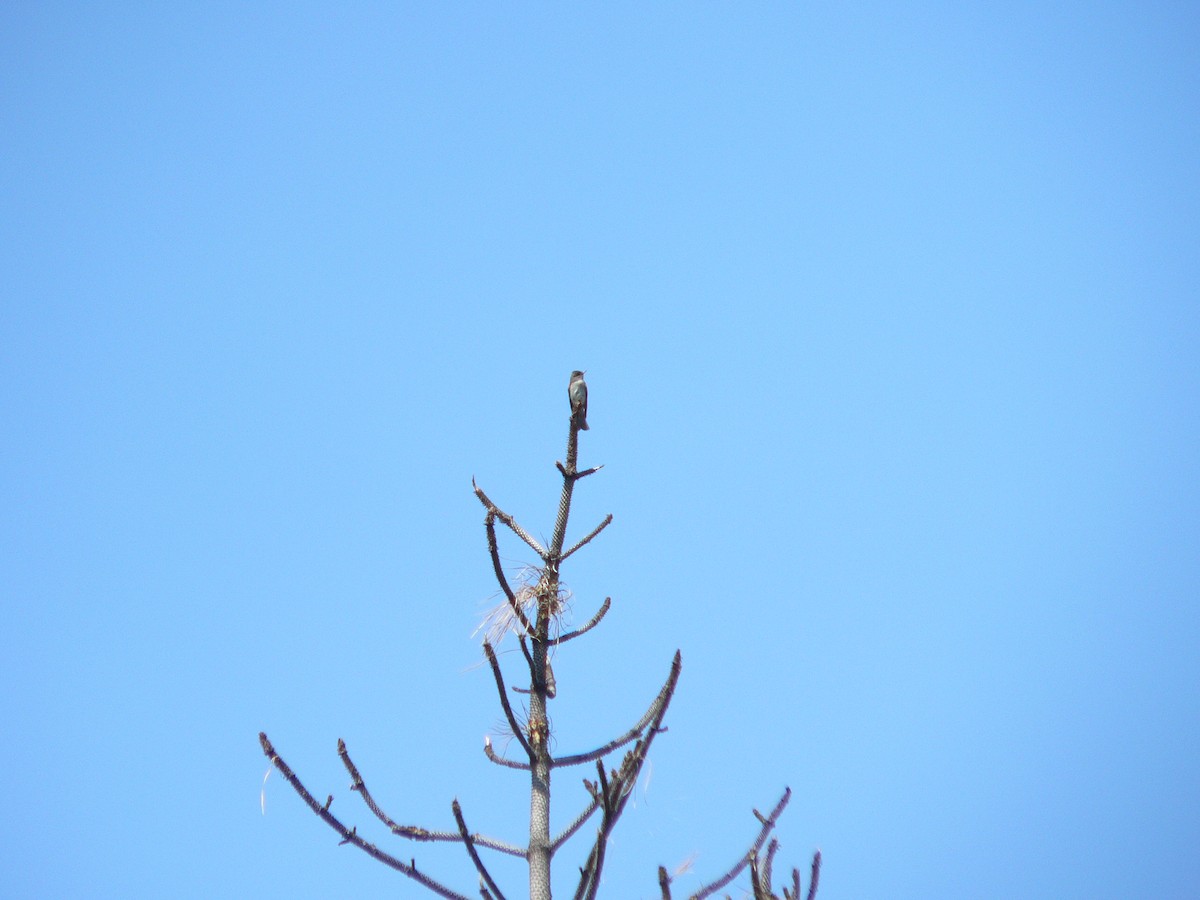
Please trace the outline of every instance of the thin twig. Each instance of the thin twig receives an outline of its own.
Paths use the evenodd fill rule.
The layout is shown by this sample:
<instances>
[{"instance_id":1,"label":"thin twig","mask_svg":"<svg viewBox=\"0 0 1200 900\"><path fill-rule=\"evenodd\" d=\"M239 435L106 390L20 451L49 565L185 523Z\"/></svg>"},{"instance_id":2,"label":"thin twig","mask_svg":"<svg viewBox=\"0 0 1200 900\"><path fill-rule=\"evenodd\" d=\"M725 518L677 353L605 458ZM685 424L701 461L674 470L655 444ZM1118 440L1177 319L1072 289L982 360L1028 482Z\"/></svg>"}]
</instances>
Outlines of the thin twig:
<instances>
[{"instance_id":1,"label":"thin twig","mask_svg":"<svg viewBox=\"0 0 1200 900\"><path fill-rule=\"evenodd\" d=\"M555 852L559 847L573 836L595 811L599 807L600 803L598 795L593 795L591 801L584 811L551 842L551 853Z\"/></svg>"},{"instance_id":2,"label":"thin twig","mask_svg":"<svg viewBox=\"0 0 1200 900\"><path fill-rule=\"evenodd\" d=\"M528 763L524 763L499 756L493 749L490 737L485 736L484 752L489 761L501 766L524 771L529 771L532 766Z\"/></svg>"},{"instance_id":3,"label":"thin twig","mask_svg":"<svg viewBox=\"0 0 1200 900\"><path fill-rule=\"evenodd\" d=\"M370 793L361 777L357 768L349 756L345 742L339 737L338 742L338 753L344 765L352 777L351 790L358 792L372 813L384 823L389 829L394 831L400 827L397 823L388 816L377 804Z\"/></svg>"},{"instance_id":4,"label":"thin twig","mask_svg":"<svg viewBox=\"0 0 1200 900\"><path fill-rule=\"evenodd\" d=\"M601 607L591 620L579 629L561 635L552 642L556 645L560 644L578 637L586 633L595 627L603 618L611 606L611 598L606 597Z\"/></svg>"},{"instance_id":5,"label":"thin twig","mask_svg":"<svg viewBox=\"0 0 1200 900\"><path fill-rule=\"evenodd\" d=\"M607 840L631 796L654 739L663 729L662 724L681 669L681 654L677 651L672 664L672 671L653 719L648 726L646 736L638 741L626 754L610 785L601 762L597 761L600 783L598 794L604 812L600 828L587 864L581 874L581 880L575 896L586 900L594 898L599 885Z\"/></svg>"},{"instance_id":6,"label":"thin twig","mask_svg":"<svg viewBox=\"0 0 1200 900\"><path fill-rule=\"evenodd\" d=\"M489 643L484 641L483 648L493 673L503 710L513 734L532 761L533 757L533 751L523 733L509 704L503 678L495 652Z\"/></svg>"},{"instance_id":7,"label":"thin twig","mask_svg":"<svg viewBox=\"0 0 1200 900\"><path fill-rule=\"evenodd\" d=\"M792 868L792 886L790 892L786 887L784 891L785 900L799 900L801 886L799 870L796 868Z\"/></svg>"},{"instance_id":8,"label":"thin twig","mask_svg":"<svg viewBox=\"0 0 1200 900\"><path fill-rule=\"evenodd\" d=\"M472 478L474 491L487 510L495 516L527 544L545 561L547 560L547 551L515 521L513 517L498 508L485 494Z\"/></svg>"},{"instance_id":9,"label":"thin twig","mask_svg":"<svg viewBox=\"0 0 1200 900\"><path fill-rule=\"evenodd\" d=\"M597 837L581 875L581 879L575 894L575 900L593 900L597 891L604 860L607 840L615 824L614 810L615 805L602 761L596 762L599 779L598 797L602 806L602 820Z\"/></svg>"},{"instance_id":10,"label":"thin twig","mask_svg":"<svg viewBox=\"0 0 1200 900\"><path fill-rule=\"evenodd\" d=\"M480 876L486 883L496 900L507 900L499 889L476 851L474 841L466 825L459 802L456 797L452 803L452 810L461 838L468 853Z\"/></svg>"},{"instance_id":11,"label":"thin twig","mask_svg":"<svg viewBox=\"0 0 1200 900\"><path fill-rule=\"evenodd\" d=\"M785 788L785 792L770 814L764 818L756 809L754 814L762 823L762 827L758 836L747 853L724 875L715 881L702 887L691 896L690 900L701 900L712 895L735 879L746 867L752 854L757 854L761 849L769 834L773 830L780 815L790 799L791 793L790 788Z\"/></svg>"},{"instance_id":12,"label":"thin twig","mask_svg":"<svg viewBox=\"0 0 1200 900\"><path fill-rule=\"evenodd\" d=\"M604 520L591 532L563 554L561 559L565 560L593 539L606 527L614 520L612 514L608 514Z\"/></svg>"},{"instance_id":13,"label":"thin twig","mask_svg":"<svg viewBox=\"0 0 1200 900\"><path fill-rule=\"evenodd\" d=\"M527 643L524 635L518 635L518 642L532 675L534 668L534 663L533 658L529 651Z\"/></svg>"},{"instance_id":14,"label":"thin twig","mask_svg":"<svg viewBox=\"0 0 1200 900\"><path fill-rule=\"evenodd\" d=\"M776 838L772 837L767 846L767 851L764 863L761 869L762 884L768 895L772 892L773 866L774 859L779 847L779 843Z\"/></svg>"},{"instance_id":15,"label":"thin twig","mask_svg":"<svg viewBox=\"0 0 1200 900\"><path fill-rule=\"evenodd\" d=\"M537 670L534 659L529 650L525 635L518 634L517 639L521 650L523 654L530 672L531 684L536 683L537 675ZM527 695L532 693L532 690L520 687L513 685L512 690L518 693ZM535 641L537 640L536 633L529 636Z\"/></svg>"},{"instance_id":16,"label":"thin twig","mask_svg":"<svg viewBox=\"0 0 1200 900\"><path fill-rule=\"evenodd\" d=\"M604 862L607 842L619 819L631 794L647 755L650 743L656 733L653 727L646 739L638 741L634 748L626 754L619 769L613 772L611 782L605 775L602 761L597 761L599 784L597 791L603 813L601 825L575 896L593 900L598 889Z\"/></svg>"},{"instance_id":17,"label":"thin twig","mask_svg":"<svg viewBox=\"0 0 1200 900\"><path fill-rule=\"evenodd\" d=\"M762 877L759 866L757 854L751 853L748 859L751 875L751 887L753 900L772 900L769 895L769 892L764 890L762 884Z\"/></svg>"},{"instance_id":18,"label":"thin twig","mask_svg":"<svg viewBox=\"0 0 1200 900\"><path fill-rule=\"evenodd\" d=\"M459 834L446 831L434 831L417 826L403 825L396 822L379 807L367 788L357 767L351 759L344 741L339 738L338 745L338 753L352 778L351 789L359 793L370 810L396 835L412 840L426 842L457 842L461 840ZM526 849L483 835L475 835L476 844L510 855L522 858L526 857Z\"/></svg>"},{"instance_id":19,"label":"thin twig","mask_svg":"<svg viewBox=\"0 0 1200 900\"><path fill-rule=\"evenodd\" d=\"M814 854L811 866L810 883L810 887L807 896L807 900L814 900L817 892L822 858L820 851L818 850Z\"/></svg>"},{"instance_id":20,"label":"thin twig","mask_svg":"<svg viewBox=\"0 0 1200 900\"><path fill-rule=\"evenodd\" d=\"M495 514L489 510L485 519L485 528L487 533L489 552L493 565L495 575L514 615L521 624L525 633L532 634L533 628L506 579L499 556L498 545L495 528Z\"/></svg>"},{"instance_id":21,"label":"thin twig","mask_svg":"<svg viewBox=\"0 0 1200 900\"><path fill-rule=\"evenodd\" d=\"M466 896L448 888L417 870L414 863L407 864L358 836L355 828L348 828L328 810L328 804L322 805L311 794L291 769L276 752L265 733L260 731L260 742L264 753L315 814L342 836L342 843L353 844L373 858L413 879L436 894L448 900L469 900Z\"/></svg>"},{"instance_id":22,"label":"thin twig","mask_svg":"<svg viewBox=\"0 0 1200 900\"><path fill-rule=\"evenodd\" d=\"M671 900L670 883L671 880L664 866L658 866L658 879L661 892L661 900Z\"/></svg>"},{"instance_id":23,"label":"thin twig","mask_svg":"<svg viewBox=\"0 0 1200 900\"><path fill-rule=\"evenodd\" d=\"M595 761L641 735L648 725L669 702L678 680L681 669L681 654L677 651L672 664L671 672L665 684L638 723L623 735L592 751L580 754L560 758L553 761L553 766L557 768Z\"/></svg>"},{"instance_id":24,"label":"thin twig","mask_svg":"<svg viewBox=\"0 0 1200 900\"><path fill-rule=\"evenodd\" d=\"M597 472L605 466L602 464L580 471L569 472L562 462L558 461L555 465L564 477L576 480L586 477Z\"/></svg>"}]
</instances>

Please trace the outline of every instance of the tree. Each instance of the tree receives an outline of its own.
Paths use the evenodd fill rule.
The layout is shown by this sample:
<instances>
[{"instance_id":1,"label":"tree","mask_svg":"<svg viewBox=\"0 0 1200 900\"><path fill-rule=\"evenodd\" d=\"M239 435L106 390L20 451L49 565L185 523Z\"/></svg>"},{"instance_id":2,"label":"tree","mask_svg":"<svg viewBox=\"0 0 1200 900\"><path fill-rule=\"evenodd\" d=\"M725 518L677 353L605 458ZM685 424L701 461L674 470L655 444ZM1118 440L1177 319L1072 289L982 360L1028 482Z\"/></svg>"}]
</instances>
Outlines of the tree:
<instances>
[{"instance_id":1,"label":"tree","mask_svg":"<svg viewBox=\"0 0 1200 900\"><path fill-rule=\"evenodd\" d=\"M667 679L641 718L626 733L591 751L556 758L551 751L551 727L546 705L557 693L549 652L587 633L598 625L612 605L608 597L589 622L575 630L560 634L562 604L559 573L564 562L599 535L612 521L611 514L568 549L563 549L575 484L603 467L577 470L579 432L587 429L587 388L577 370L569 381L568 396L571 410L566 463L555 463L563 481L556 521L548 547L544 547L472 482L475 494L486 510L484 523L494 575L506 600L495 631L501 638L509 629L515 633L529 672L529 688L512 688L528 697L528 715L520 722L509 701L504 678L491 640L484 640L483 651L492 672L506 721L525 758L519 762L497 754L487 738L483 752L497 766L530 772L531 790L529 836L525 847L470 832L457 799L451 805L456 831L436 831L398 824L376 803L340 738L337 751L351 778L351 789L359 793L372 813L396 835L417 841L461 842L476 871L483 900L505 900L479 852L485 850L521 857L528 862L530 900L551 900L551 864L556 852L598 812L599 822L574 895L575 900L593 900L599 888L608 840L624 810L655 738L666 731L663 722L681 672L681 654L676 651ZM259 734L263 752L315 813L341 835L342 843L353 845L444 898L467 900L465 896L418 870L414 859L407 863L366 840L331 812L332 794L322 805L309 791L274 749L265 732ZM690 896L694 900L714 895L749 868L754 900L777 897L772 891L772 866L779 844L771 834L792 793L787 789L768 815L753 811L761 827L749 850L728 871ZM596 765L596 781L582 780L589 798L575 819L555 837L550 832L551 776L555 770L591 763ZM526 585L514 591L503 569L497 541L497 521L509 529L539 556L541 564ZM792 869L790 886L782 888L785 900L798 900L801 886L799 869ZM818 851L812 860L808 900L815 896L821 859ZM659 866L658 880L663 900L671 899L671 876ZM606 769L603 758L632 743L616 768Z\"/></svg>"}]
</instances>

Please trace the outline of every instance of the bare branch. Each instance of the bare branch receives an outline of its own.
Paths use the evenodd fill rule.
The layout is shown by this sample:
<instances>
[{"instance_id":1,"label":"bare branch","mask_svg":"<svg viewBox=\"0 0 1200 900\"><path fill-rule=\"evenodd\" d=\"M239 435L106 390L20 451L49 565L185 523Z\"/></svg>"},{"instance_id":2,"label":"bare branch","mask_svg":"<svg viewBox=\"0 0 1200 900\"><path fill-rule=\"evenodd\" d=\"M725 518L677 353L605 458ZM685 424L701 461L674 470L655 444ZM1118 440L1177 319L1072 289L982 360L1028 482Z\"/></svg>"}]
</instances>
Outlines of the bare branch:
<instances>
[{"instance_id":1,"label":"bare branch","mask_svg":"<svg viewBox=\"0 0 1200 900\"><path fill-rule=\"evenodd\" d=\"M552 760L552 768L567 767L592 762L600 759L608 754L641 736L647 720L650 716L649 712L634 727L621 736L594 750Z\"/></svg>"},{"instance_id":2,"label":"bare branch","mask_svg":"<svg viewBox=\"0 0 1200 900\"><path fill-rule=\"evenodd\" d=\"M764 817L755 809L754 814L762 823L762 829L748 852L724 875L715 881L702 887L689 900L701 900L712 895L735 879L746 867L752 857L758 854L770 833L774 828L779 817L790 799L791 793L790 788L786 788L783 796L768 816Z\"/></svg>"},{"instance_id":3,"label":"bare branch","mask_svg":"<svg viewBox=\"0 0 1200 900\"><path fill-rule=\"evenodd\" d=\"M439 831L432 831L415 826L396 825L392 830L394 834L416 841L429 842L459 843L462 839L457 832ZM484 835L476 834L473 839L476 845L522 859L527 859L527 853L525 849Z\"/></svg>"},{"instance_id":4,"label":"bare branch","mask_svg":"<svg viewBox=\"0 0 1200 900\"><path fill-rule=\"evenodd\" d=\"M670 883L671 880L668 875L667 870L662 866L658 866L658 880L661 891L661 900L671 900Z\"/></svg>"},{"instance_id":5,"label":"bare branch","mask_svg":"<svg viewBox=\"0 0 1200 900\"><path fill-rule=\"evenodd\" d=\"M613 771L611 782L606 775L602 761L596 762L599 779L596 795L603 811L601 825L585 866L581 871L581 879L575 896L584 900L593 900L597 892L605 857L607 842L622 813L645 760L649 745L655 733L652 729L646 740L640 741L626 755L619 770Z\"/></svg>"},{"instance_id":6,"label":"bare branch","mask_svg":"<svg viewBox=\"0 0 1200 900\"><path fill-rule=\"evenodd\" d=\"M483 648L493 673L503 710L514 735L532 762L533 752L517 721L509 703L503 677L494 650L489 643L484 641Z\"/></svg>"},{"instance_id":7,"label":"bare branch","mask_svg":"<svg viewBox=\"0 0 1200 900\"><path fill-rule=\"evenodd\" d=\"M822 857L819 850L814 853L811 866L810 885L807 895L807 900L814 900L817 892ZM798 873L797 875L797 891L798 889Z\"/></svg>"},{"instance_id":8,"label":"bare branch","mask_svg":"<svg viewBox=\"0 0 1200 900\"><path fill-rule=\"evenodd\" d=\"M518 635L518 642L526 661L532 675L534 671L534 661L532 656L529 651L527 643L524 635Z\"/></svg>"},{"instance_id":9,"label":"bare branch","mask_svg":"<svg viewBox=\"0 0 1200 900\"><path fill-rule=\"evenodd\" d=\"M777 839L772 837L767 846L767 851L764 863L761 869L761 877L763 886L766 892L770 894L772 890L773 870L774 859L779 847L779 843Z\"/></svg>"},{"instance_id":10,"label":"bare branch","mask_svg":"<svg viewBox=\"0 0 1200 900\"><path fill-rule=\"evenodd\" d=\"M411 878L434 893L448 900L469 900L466 896L448 888L417 870L414 863L405 863L358 836L355 828L348 828L328 810L329 803L322 805L310 793L291 769L276 752L265 733L260 731L260 743L265 755L317 816L331 826L342 838L341 843L353 844L373 858Z\"/></svg>"},{"instance_id":11,"label":"bare branch","mask_svg":"<svg viewBox=\"0 0 1200 900\"><path fill-rule=\"evenodd\" d=\"M638 723L623 735L595 750L554 760L552 765L557 768L589 762L596 760L640 736L649 723L661 712L665 712L677 683L681 669L681 654L677 651L673 660L671 672L665 684Z\"/></svg>"},{"instance_id":12,"label":"bare branch","mask_svg":"<svg viewBox=\"0 0 1200 900\"><path fill-rule=\"evenodd\" d=\"M751 872L751 887L754 900L774 900L770 897L769 888L764 889L757 854L751 853L748 859Z\"/></svg>"},{"instance_id":13,"label":"bare branch","mask_svg":"<svg viewBox=\"0 0 1200 900\"><path fill-rule=\"evenodd\" d=\"M562 462L556 462L556 466L560 472L564 477L576 480L586 477L597 472L605 466L603 464L581 471L568 472Z\"/></svg>"},{"instance_id":14,"label":"bare branch","mask_svg":"<svg viewBox=\"0 0 1200 900\"><path fill-rule=\"evenodd\" d=\"M582 780L585 788L596 802L599 804L601 800L598 786L586 778Z\"/></svg>"},{"instance_id":15,"label":"bare branch","mask_svg":"<svg viewBox=\"0 0 1200 900\"><path fill-rule=\"evenodd\" d=\"M518 693L529 695L541 692L548 699L553 699L556 695L556 681L549 655L545 656L544 668L540 675L538 667L529 651L524 635L518 635L518 641L530 670L531 682L531 689L513 686L512 690ZM539 639L535 636L533 639L536 643Z\"/></svg>"},{"instance_id":16,"label":"bare branch","mask_svg":"<svg viewBox=\"0 0 1200 900\"><path fill-rule=\"evenodd\" d=\"M472 478L474 491L487 510L508 527L527 544L545 561L547 560L547 551L515 521L513 517L498 508L485 494Z\"/></svg>"},{"instance_id":17,"label":"bare branch","mask_svg":"<svg viewBox=\"0 0 1200 900\"><path fill-rule=\"evenodd\" d=\"M606 597L601 607L591 620L579 629L561 635L552 642L556 645L560 644L578 637L586 633L599 624L611 606L611 598Z\"/></svg>"},{"instance_id":18,"label":"bare branch","mask_svg":"<svg viewBox=\"0 0 1200 900\"><path fill-rule=\"evenodd\" d=\"M393 820L377 805L362 779L356 766L350 758L344 741L338 738L338 754L352 778L351 789L359 793L370 810L377 817L390 829L394 831L402 827Z\"/></svg>"},{"instance_id":19,"label":"bare branch","mask_svg":"<svg viewBox=\"0 0 1200 900\"><path fill-rule=\"evenodd\" d=\"M531 683L536 685L537 679L537 669L534 659L529 650L525 635L518 634L517 637L519 645L529 668ZM532 690L513 685L511 689L518 693L528 695L533 693ZM533 640L537 640L536 636L531 635Z\"/></svg>"},{"instance_id":20,"label":"bare branch","mask_svg":"<svg viewBox=\"0 0 1200 900\"><path fill-rule=\"evenodd\" d=\"M338 739L338 753L352 778L351 789L360 793L370 810L396 835L412 840L424 842L457 842L461 840L459 834L446 831L433 831L418 826L402 825L396 822L377 805L367 788L356 766L350 758L344 740ZM524 849L496 839L481 835L475 835L476 844L510 855L522 858L527 857Z\"/></svg>"},{"instance_id":21,"label":"bare branch","mask_svg":"<svg viewBox=\"0 0 1200 900\"><path fill-rule=\"evenodd\" d=\"M681 654L677 651L673 662L671 675L660 697L662 701L647 729L647 733L623 758L620 768L614 772L611 784L605 774L602 762L597 761L600 784L598 793L603 810L603 818L592 851L582 872L576 898L592 900L598 888L608 838L624 810L646 760L653 740L662 730L662 723L681 669Z\"/></svg>"},{"instance_id":22,"label":"bare branch","mask_svg":"<svg viewBox=\"0 0 1200 900\"><path fill-rule=\"evenodd\" d=\"M784 896L785 900L799 900L799 895L801 887L799 870L796 868L792 868L792 884L791 889L784 888Z\"/></svg>"},{"instance_id":23,"label":"bare branch","mask_svg":"<svg viewBox=\"0 0 1200 900\"><path fill-rule=\"evenodd\" d=\"M591 801L581 814L551 842L551 853L555 852L563 843L570 839L595 811L600 805L599 795L593 793Z\"/></svg>"},{"instance_id":24,"label":"bare branch","mask_svg":"<svg viewBox=\"0 0 1200 900\"><path fill-rule=\"evenodd\" d=\"M468 830L457 798L452 801L452 810L463 843L480 876L485 882L496 900L507 900L495 883L487 869L484 865L475 848L474 841Z\"/></svg>"},{"instance_id":25,"label":"bare branch","mask_svg":"<svg viewBox=\"0 0 1200 900\"><path fill-rule=\"evenodd\" d=\"M614 520L612 514L608 514L604 520L591 532L563 554L561 559L565 560L582 547L588 543L593 539L606 527Z\"/></svg>"},{"instance_id":26,"label":"bare branch","mask_svg":"<svg viewBox=\"0 0 1200 900\"><path fill-rule=\"evenodd\" d=\"M545 558L547 562L559 562L563 559L562 550L570 508L572 493L576 481L599 470L603 466L598 466L580 473L577 468L578 441L579 430L573 416L568 436L566 463L556 462L557 467L563 477L563 488L560 496L559 507L550 547L550 557Z\"/></svg>"},{"instance_id":27,"label":"bare branch","mask_svg":"<svg viewBox=\"0 0 1200 900\"><path fill-rule=\"evenodd\" d=\"M526 634L533 634L533 628L510 586L504 574L499 554L495 528L495 514L489 510L485 519L485 526L487 534L489 551L493 565L495 575L514 615L521 624Z\"/></svg>"},{"instance_id":28,"label":"bare branch","mask_svg":"<svg viewBox=\"0 0 1200 900\"><path fill-rule=\"evenodd\" d=\"M485 736L484 752L488 759L495 764L514 769L525 771L531 770L531 764L507 759L496 754L492 746L490 737Z\"/></svg>"},{"instance_id":29,"label":"bare branch","mask_svg":"<svg viewBox=\"0 0 1200 900\"><path fill-rule=\"evenodd\" d=\"M608 837L616 823L614 798L602 762L596 762L599 779L598 799L602 807L602 820L595 842L584 867L581 871L581 878L573 900L594 900L599 883L604 860Z\"/></svg>"},{"instance_id":30,"label":"bare branch","mask_svg":"<svg viewBox=\"0 0 1200 900\"><path fill-rule=\"evenodd\" d=\"M598 794L605 816L611 815L615 805L614 800L610 792L610 784L602 762L597 761L598 784L599 784ZM614 770L614 775L618 774Z\"/></svg>"}]
</instances>

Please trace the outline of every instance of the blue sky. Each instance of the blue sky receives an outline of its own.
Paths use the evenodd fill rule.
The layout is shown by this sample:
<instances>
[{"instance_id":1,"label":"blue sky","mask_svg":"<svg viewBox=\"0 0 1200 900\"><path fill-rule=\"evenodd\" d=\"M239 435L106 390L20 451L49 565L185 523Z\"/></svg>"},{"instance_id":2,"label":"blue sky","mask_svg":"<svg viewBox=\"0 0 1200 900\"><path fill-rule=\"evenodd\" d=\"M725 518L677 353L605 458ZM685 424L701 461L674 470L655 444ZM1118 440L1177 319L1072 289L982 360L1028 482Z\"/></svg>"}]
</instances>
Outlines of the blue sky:
<instances>
[{"instance_id":1,"label":"blue sky","mask_svg":"<svg viewBox=\"0 0 1200 900\"><path fill-rule=\"evenodd\" d=\"M8 892L17 897L427 896L334 837L273 774L256 744L259 729L346 821L465 892L475 884L462 850L404 845L373 825L335 756L343 737L377 797L397 820L447 829L456 795L473 829L519 839L527 816L527 780L485 762L481 742L501 718L473 630L496 596L472 477L537 535L551 530L566 436L568 372L587 368L592 402L580 463L606 466L576 492L575 537L611 511L615 524L565 568L577 623L612 595L605 625L559 653L553 717L560 753L591 747L635 721L682 649L684 675L650 768L609 849L607 897L656 897L655 866L694 865L676 881L681 897L733 861L786 784L796 793L779 831L787 864L824 852L823 898L1192 897L1200 874L1200 514L1200 24L1190 4L789 4L124 4L10 4L0 15L0 553L4 568L0 763L8 781L0 844ZM579 772L556 773L556 822L583 803ZM559 895L586 847L559 857ZM532 554L513 540L502 548L515 572ZM499 868L512 897L524 889L519 868ZM508 641L502 663L516 682L520 658Z\"/></svg>"}]
</instances>

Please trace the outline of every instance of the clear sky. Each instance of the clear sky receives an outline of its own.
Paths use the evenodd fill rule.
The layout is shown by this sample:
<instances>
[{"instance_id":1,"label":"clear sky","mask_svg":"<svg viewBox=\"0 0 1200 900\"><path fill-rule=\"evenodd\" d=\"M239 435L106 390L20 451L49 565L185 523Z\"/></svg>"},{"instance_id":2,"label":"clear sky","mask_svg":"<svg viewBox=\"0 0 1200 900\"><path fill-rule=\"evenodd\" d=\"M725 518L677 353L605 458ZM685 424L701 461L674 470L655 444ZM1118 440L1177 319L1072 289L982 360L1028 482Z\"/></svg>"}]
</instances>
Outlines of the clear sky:
<instances>
[{"instance_id":1,"label":"clear sky","mask_svg":"<svg viewBox=\"0 0 1200 900\"><path fill-rule=\"evenodd\" d=\"M779 830L786 865L825 854L821 898L1195 898L1200 876L1200 16L1190 3L620 4L8 3L0 14L0 544L4 894L16 897L426 897L423 891L335 838L268 769L256 738L261 728L321 798L372 839L467 892L476 882L462 849L408 845L383 831L349 789L335 746L344 737L378 799L398 821L448 829L456 795L472 828L520 841L527 813L528 780L486 762L481 745L501 717L473 629L496 596L472 477L539 536L552 527L568 422L566 383L572 368L587 368L592 402L580 463L606 466L577 490L571 536L614 513L614 525L564 569L578 623L611 595L605 625L559 653L553 714L559 752L587 749L635 722L682 650L684 671L668 724L608 853L607 897L655 898L655 866L693 864L676 882L681 897L737 858L786 784L796 792ZM556 823L583 804L582 771L556 773ZM587 840L559 858L557 893L566 896ZM511 897L525 891L519 867L499 867ZM533 555L510 540L502 550L515 571ZM522 667L510 639L501 658L512 682Z\"/></svg>"}]
</instances>

